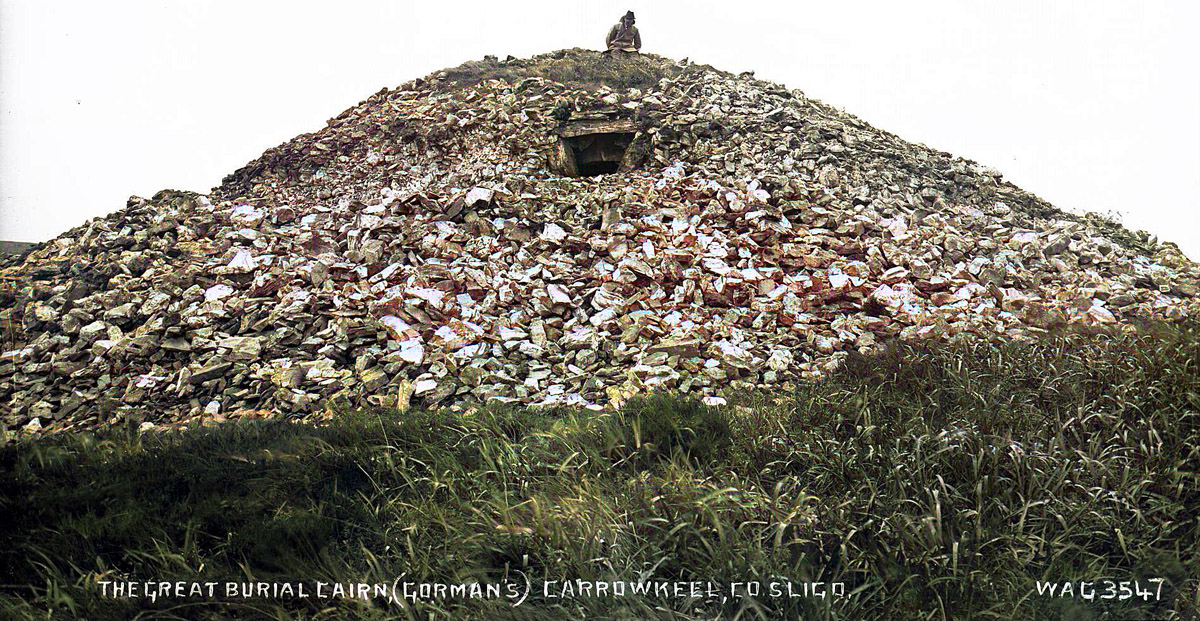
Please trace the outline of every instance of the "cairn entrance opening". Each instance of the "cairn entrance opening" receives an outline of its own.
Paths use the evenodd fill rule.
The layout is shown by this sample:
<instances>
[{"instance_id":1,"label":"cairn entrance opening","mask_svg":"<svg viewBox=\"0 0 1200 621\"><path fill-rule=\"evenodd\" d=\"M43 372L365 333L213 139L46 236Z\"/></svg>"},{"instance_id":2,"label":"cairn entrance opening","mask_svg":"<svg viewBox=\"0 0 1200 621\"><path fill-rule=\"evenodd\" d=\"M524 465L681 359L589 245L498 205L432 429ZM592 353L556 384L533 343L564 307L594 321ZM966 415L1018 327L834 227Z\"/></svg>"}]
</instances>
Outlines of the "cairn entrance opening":
<instances>
[{"instance_id":1,"label":"cairn entrance opening","mask_svg":"<svg viewBox=\"0 0 1200 621\"><path fill-rule=\"evenodd\" d=\"M559 141L552 158L552 164L556 171L566 176L593 176L620 172L636 168L643 158L637 144L645 141L632 122L621 120L605 120L601 121L581 121L570 124L558 130Z\"/></svg>"},{"instance_id":2,"label":"cairn entrance opening","mask_svg":"<svg viewBox=\"0 0 1200 621\"><path fill-rule=\"evenodd\" d=\"M566 149L570 150L576 164L577 176L593 176L617 172L634 137L634 133L614 132L606 133L585 134L563 139Z\"/></svg>"}]
</instances>

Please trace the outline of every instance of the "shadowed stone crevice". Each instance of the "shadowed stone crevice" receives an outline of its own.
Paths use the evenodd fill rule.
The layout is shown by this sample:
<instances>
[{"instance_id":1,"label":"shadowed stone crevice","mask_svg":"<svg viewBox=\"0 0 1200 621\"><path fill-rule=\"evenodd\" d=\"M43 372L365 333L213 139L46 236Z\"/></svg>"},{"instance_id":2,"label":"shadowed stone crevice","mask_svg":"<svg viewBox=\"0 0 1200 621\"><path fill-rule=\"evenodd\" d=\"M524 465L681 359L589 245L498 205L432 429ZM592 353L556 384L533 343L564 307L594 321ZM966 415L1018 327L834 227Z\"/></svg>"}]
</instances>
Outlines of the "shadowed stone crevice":
<instances>
[{"instance_id":1,"label":"shadowed stone crevice","mask_svg":"<svg viewBox=\"0 0 1200 621\"><path fill-rule=\"evenodd\" d=\"M559 174L572 177L601 175L627 171L638 167L645 158L646 150L637 146L648 140L648 136L638 130L633 122L625 120L576 121L558 130L559 140L551 159L552 168Z\"/></svg>"},{"instance_id":2,"label":"shadowed stone crevice","mask_svg":"<svg viewBox=\"0 0 1200 621\"><path fill-rule=\"evenodd\" d=\"M564 139L565 147L570 150L575 160L578 176L592 176L617 172L620 167L626 151L633 140L634 133L610 133L588 134Z\"/></svg>"}]
</instances>

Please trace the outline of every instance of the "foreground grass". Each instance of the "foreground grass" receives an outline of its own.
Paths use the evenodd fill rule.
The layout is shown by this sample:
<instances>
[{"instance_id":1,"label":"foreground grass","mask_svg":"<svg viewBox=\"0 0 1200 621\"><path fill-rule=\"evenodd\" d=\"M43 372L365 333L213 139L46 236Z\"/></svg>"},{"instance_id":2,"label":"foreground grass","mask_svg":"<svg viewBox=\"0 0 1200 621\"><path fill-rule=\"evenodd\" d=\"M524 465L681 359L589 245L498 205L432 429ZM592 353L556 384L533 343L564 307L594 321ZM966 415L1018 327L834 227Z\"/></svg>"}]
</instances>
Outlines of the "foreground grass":
<instances>
[{"instance_id":1,"label":"foreground grass","mask_svg":"<svg viewBox=\"0 0 1200 621\"><path fill-rule=\"evenodd\" d=\"M660 395L630 402L619 414L496 408L461 417L435 411L351 412L327 427L257 422L167 434L120 432L21 443L0 449L0 617L126 619L147 608L166 618L536 618L1138 619L1197 618L1200 559L1200 324L1149 327L1135 336L1070 336L1029 344L897 345L879 358L853 358L829 381L785 395L751 397L727 407L709 408L684 398ZM163 599L155 601L101 598L96 580L305 581L389 583L404 580L460 583L557 580L842 581L847 596L835 598L544 597L537 586L527 601L444 599L396 604L381 599ZM1160 599L1092 600L1037 595L1035 581L1155 579L1166 579Z\"/></svg>"}]
</instances>

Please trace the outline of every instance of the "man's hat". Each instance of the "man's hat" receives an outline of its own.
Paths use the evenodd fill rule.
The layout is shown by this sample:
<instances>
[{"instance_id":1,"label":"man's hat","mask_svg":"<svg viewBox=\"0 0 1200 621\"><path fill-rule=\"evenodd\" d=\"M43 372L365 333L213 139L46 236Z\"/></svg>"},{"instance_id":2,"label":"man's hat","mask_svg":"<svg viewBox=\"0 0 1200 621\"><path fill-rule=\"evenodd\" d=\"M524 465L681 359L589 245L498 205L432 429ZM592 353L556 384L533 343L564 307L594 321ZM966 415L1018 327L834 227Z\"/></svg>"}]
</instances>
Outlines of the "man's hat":
<instances>
[{"instance_id":1,"label":"man's hat","mask_svg":"<svg viewBox=\"0 0 1200 621\"><path fill-rule=\"evenodd\" d=\"M635 19L634 14L632 11L627 11L627 12L624 17L631 20Z\"/></svg>"}]
</instances>

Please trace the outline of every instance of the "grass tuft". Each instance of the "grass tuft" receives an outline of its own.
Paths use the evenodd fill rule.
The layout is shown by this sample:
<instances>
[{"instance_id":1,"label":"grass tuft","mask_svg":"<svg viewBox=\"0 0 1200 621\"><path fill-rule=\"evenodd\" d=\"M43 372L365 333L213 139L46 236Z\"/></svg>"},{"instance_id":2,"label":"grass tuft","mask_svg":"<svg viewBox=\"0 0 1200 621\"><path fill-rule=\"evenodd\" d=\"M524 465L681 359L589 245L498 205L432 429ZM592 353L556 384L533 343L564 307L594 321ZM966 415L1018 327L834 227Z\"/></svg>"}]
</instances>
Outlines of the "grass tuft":
<instances>
[{"instance_id":1,"label":"grass tuft","mask_svg":"<svg viewBox=\"0 0 1200 621\"><path fill-rule=\"evenodd\" d=\"M671 60L652 54L614 55L578 48L573 48L540 55L525 59L511 59L504 61L491 57L478 61L471 61L439 73L438 77L458 86L470 86L489 80L499 80L516 85L528 78L542 78L591 90L604 86L612 89L645 88L656 86L663 78L672 78L687 72L708 71L728 75L707 65L680 65Z\"/></svg>"}]
</instances>

